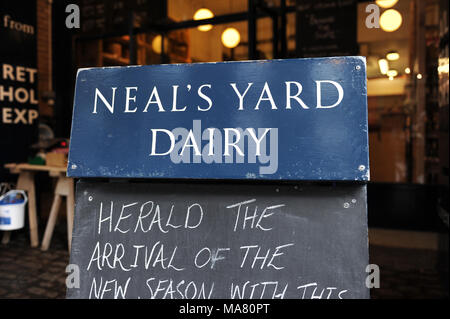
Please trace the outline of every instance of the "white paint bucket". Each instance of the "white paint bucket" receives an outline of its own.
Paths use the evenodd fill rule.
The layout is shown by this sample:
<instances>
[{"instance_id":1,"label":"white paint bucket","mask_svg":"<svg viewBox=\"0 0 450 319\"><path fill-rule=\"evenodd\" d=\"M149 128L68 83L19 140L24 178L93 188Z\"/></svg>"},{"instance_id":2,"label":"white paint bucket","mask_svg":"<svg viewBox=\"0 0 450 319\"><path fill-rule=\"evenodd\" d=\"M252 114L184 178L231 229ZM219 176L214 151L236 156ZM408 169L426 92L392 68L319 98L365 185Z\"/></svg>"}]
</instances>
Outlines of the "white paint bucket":
<instances>
[{"instance_id":1,"label":"white paint bucket","mask_svg":"<svg viewBox=\"0 0 450 319\"><path fill-rule=\"evenodd\" d=\"M0 230L16 230L24 227L25 207L28 200L27 196L25 192L21 190L12 190L0 197ZM17 193L23 195L23 199L13 201L12 199L17 197Z\"/></svg>"}]
</instances>

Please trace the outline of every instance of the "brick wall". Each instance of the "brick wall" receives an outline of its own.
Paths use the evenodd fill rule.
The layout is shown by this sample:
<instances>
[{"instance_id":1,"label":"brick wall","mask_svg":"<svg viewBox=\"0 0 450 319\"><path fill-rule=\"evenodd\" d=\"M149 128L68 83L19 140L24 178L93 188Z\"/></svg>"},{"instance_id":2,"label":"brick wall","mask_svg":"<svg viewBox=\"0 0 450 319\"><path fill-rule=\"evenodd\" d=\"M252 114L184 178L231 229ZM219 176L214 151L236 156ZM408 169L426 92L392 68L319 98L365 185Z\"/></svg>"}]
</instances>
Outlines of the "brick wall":
<instances>
[{"instance_id":1,"label":"brick wall","mask_svg":"<svg viewBox=\"0 0 450 319\"><path fill-rule=\"evenodd\" d=\"M53 112L53 109L43 98L45 92L49 91L49 82L50 78L49 69L49 31L49 24L51 20L48 0L37 0L37 51L39 82L38 81L39 108L40 116L52 116Z\"/></svg>"}]
</instances>

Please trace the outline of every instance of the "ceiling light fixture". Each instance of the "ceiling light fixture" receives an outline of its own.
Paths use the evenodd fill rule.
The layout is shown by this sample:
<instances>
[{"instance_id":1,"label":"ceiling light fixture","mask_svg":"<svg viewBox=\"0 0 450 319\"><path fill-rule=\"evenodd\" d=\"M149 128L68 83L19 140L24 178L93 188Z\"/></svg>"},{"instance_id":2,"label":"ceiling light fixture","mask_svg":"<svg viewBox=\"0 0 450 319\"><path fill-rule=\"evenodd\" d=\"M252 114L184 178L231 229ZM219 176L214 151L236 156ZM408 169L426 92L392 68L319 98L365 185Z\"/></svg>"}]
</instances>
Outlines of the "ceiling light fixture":
<instances>
[{"instance_id":1,"label":"ceiling light fixture","mask_svg":"<svg viewBox=\"0 0 450 319\"><path fill-rule=\"evenodd\" d=\"M385 8L389 8L395 5L398 1L399 0L376 0L376 4L380 7Z\"/></svg>"},{"instance_id":2,"label":"ceiling light fixture","mask_svg":"<svg viewBox=\"0 0 450 319\"><path fill-rule=\"evenodd\" d=\"M379 67L381 74L385 75L385 73L386 75L389 69L389 65L387 60L383 58L378 60Z\"/></svg>"},{"instance_id":3,"label":"ceiling light fixture","mask_svg":"<svg viewBox=\"0 0 450 319\"><path fill-rule=\"evenodd\" d=\"M390 61L395 61L399 60L400 56L398 52L394 51L392 51L387 53L386 58Z\"/></svg>"},{"instance_id":4,"label":"ceiling light fixture","mask_svg":"<svg viewBox=\"0 0 450 319\"><path fill-rule=\"evenodd\" d=\"M384 12L383 13L380 18L380 25L383 30L387 32L393 32L400 28L402 24L402 16L399 11L398 11L394 9L389 9Z\"/></svg>"},{"instance_id":5,"label":"ceiling light fixture","mask_svg":"<svg viewBox=\"0 0 450 319\"><path fill-rule=\"evenodd\" d=\"M161 35L158 35L154 37L151 44L153 51L158 54L161 54L162 50L162 39ZM164 47L166 48L165 51L167 51L168 43L168 41L166 37L164 39Z\"/></svg>"},{"instance_id":6,"label":"ceiling light fixture","mask_svg":"<svg viewBox=\"0 0 450 319\"><path fill-rule=\"evenodd\" d=\"M230 28L225 29L222 34L221 39L224 46L228 48L234 48L239 44L240 40L240 34L238 30L234 28L230 27Z\"/></svg>"},{"instance_id":7,"label":"ceiling light fixture","mask_svg":"<svg viewBox=\"0 0 450 319\"><path fill-rule=\"evenodd\" d=\"M194 20L198 20L209 19L214 17L214 15L211 10L210 10L206 8L202 8L198 10L197 10L194 15L193 18ZM201 25L196 28L199 30L205 32L211 30L213 26L210 24L206 24L208 25Z\"/></svg>"},{"instance_id":8,"label":"ceiling light fixture","mask_svg":"<svg viewBox=\"0 0 450 319\"><path fill-rule=\"evenodd\" d=\"M392 70L388 70L387 75L387 76L392 77L394 77L398 75L398 71L394 69L390 69Z\"/></svg>"}]
</instances>

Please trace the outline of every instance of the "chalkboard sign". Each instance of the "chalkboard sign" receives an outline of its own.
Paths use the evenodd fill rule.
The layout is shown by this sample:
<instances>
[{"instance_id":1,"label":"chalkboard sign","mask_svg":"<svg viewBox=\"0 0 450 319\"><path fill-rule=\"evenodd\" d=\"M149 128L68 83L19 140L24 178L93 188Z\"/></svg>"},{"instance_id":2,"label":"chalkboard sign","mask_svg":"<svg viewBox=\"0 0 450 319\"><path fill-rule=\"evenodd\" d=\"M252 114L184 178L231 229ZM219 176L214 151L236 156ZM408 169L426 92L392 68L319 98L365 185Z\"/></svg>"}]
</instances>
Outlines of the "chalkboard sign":
<instances>
[{"instance_id":1,"label":"chalkboard sign","mask_svg":"<svg viewBox=\"0 0 450 319\"><path fill-rule=\"evenodd\" d=\"M296 0L296 47L297 55L301 57L349 56L357 54L359 50L357 39L357 0Z\"/></svg>"},{"instance_id":2,"label":"chalkboard sign","mask_svg":"<svg viewBox=\"0 0 450 319\"><path fill-rule=\"evenodd\" d=\"M147 27L158 22L167 17L167 5L165 1L133 0L79 0L82 24L80 30L81 35L98 35L110 33L129 34L130 26L137 27Z\"/></svg>"},{"instance_id":3,"label":"chalkboard sign","mask_svg":"<svg viewBox=\"0 0 450 319\"><path fill-rule=\"evenodd\" d=\"M74 177L230 179L368 181L369 176L366 71L365 57L343 57L308 59L162 65L80 69L77 77L68 168L68 176Z\"/></svg>"},{"instance_id":4,"label":"chalkboard sign","mask_svg":"<svg viewBox=\"0 0 450 319\"><path fill-rule=\"evenodd\" d=\"M366 186L349 184L336 186L303 184L275 185L233 184L96 182L84 182L77 183L76 208L71 257L71 263L79 266L81 275L80 287L68 289L67 298L121 298L212 299L216 298L237 299L270 299L274 298L297 299L368 298L369 292L365 285L365 271L368 261Z\"/></svg>"},{"instance_id":5,"label":"chalkboard sign","mask_svg":"<svg viewBox=\"0 0 450 319\"><path fill-rule=\"evenodd\" d=\"M78 71L67 176L83 178L77 185L76 207L70 264L78 266L81 278L79 288L68 288L67 297L74 298L260 299L281 298L299 299L366 298L370 295L365 283L368 254L366 187L363 183L369 179L365 58L356 57L307 59L83 69ZM111 178L110 182L92 180L93 177Z\"/></svg>"}]
</instances>

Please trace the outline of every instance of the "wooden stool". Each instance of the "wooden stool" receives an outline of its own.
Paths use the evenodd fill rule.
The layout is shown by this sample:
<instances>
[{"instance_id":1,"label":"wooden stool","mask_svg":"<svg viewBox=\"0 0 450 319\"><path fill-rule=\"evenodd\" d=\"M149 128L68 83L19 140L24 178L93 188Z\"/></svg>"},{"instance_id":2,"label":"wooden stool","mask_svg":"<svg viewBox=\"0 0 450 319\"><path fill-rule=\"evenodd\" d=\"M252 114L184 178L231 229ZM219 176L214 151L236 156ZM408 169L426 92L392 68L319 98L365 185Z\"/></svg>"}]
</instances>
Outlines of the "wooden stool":
<instances>
[{"instance_id":1,"label":"wooden stool","mask_svg":"<svg viewBox=\"0 0 450 319\"><path fill-rule=\"evenodd\" d=\"M29 199L28 204L29 227L30 235L31 247L36 247L39 245L38 234L38 226L36 208L36 202L35 195L36 197L34 182L34 172L30 171L17 169L13 167L9 167L12 173L19 173L19 176L16 189L18 189L27 191L28 199ZM5 244L9 243L10 239L11 231L7 231L3 234L2 243Z\"/></svg>"},{"instance_id":2,"label":"wooden stool","mask_svg":"<svg viewBox=\"0 0 450 319\"><path fill-rule=\"evenodd\" d=\"M42 242L41 250L47 251L49 247L53 233L54 227L56 223L58 215L59 208L61 203L62 196L66 196L67 222L68 248L70 254L71 245L74 211L74 184L73 179L65 176L65 173L49 171L50 176L57 177L57 183L55 188L53 201L49 217Z\"/></svg>"},{"instance_id":3,"label":"wooden stool","mask_svg":"<svg viewBox=\"0 0 450 319\"><path fill-rule=\"evenodd\" d=\"M38 226L36 210L36 205L34 181L34 175L36 171L43 171L48 172L51 177L57 178L57 182L54 193L54 197L51 210L45 232L41 249L45 251L49 247L54 228L57 218L58 211L61 201L61 196L66 196L67 206L67 228L69 253L70 251L71 243L74 208L74 187L73 179L66 177L66 167L43 165L36 165L24 163L10 163L4 165L14 174L19 174L17 185L17 189L19 189L27 191L29 200L28 204L29 220L31 246L36 248L39 244L38 235ZM11 232L8 231L3 234L2 243L7 244L10 239Z\"/></svg>"}]
</instances>

